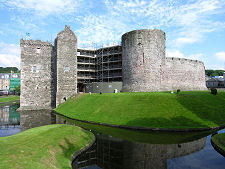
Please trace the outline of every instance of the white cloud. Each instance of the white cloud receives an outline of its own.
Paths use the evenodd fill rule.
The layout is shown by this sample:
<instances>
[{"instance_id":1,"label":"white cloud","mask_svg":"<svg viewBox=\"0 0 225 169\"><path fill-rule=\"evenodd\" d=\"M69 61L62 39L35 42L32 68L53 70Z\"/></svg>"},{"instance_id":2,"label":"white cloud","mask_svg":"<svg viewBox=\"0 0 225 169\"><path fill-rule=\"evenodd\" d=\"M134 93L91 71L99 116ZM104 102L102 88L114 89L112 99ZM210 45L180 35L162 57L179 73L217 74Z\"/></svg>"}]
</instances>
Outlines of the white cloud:
<instances>
[{"instance_id":1,"label":"white cloud","mask_svg":"<svg viewBox=\"0 0 225 169\"><path fill-rule=\"evenodd\" d=\"M169 57L183 58L185 57L183 53L178 50L167 50L166 52L166 56Z\"/></svg>"},{"instance_id":2,"label":"white cloud","mask_svg":"<svg viewBox=\"0 0 225 169\"><path fill-rule=\"evenodd\" d=\"M115 18L112 18L107 15L101 16L89 15L79 20L80 21L82 25L81 29L80 29L76 31L75 32L80 40L78 41L78 45L82 47L84 44L89 45L95 45L93 44L102 45L111 42L120 43L122 33L126 31L127 26L120 20L116 20Z\"/></svg>"},{"instance_id":3,"label":"white cloud","mask_svg":"<svg viewBox=\"0 0 225 169\"><path fill-rule=\"evenodd\" d=\"M206 64L206 69L215 70L225 70L223 66L221 65L214 65L216 64L210 65L211 64L207 65Z\"/></svg>"},{"instance_id":4,"label":"white cloud","mask_svg":"<svg viewBox=\"0 0 225 169\"><path fill-rule=\"evenodd\" d=\"M216 63L216 64L211 61L209 61L203 53L190 54L190 55L185 56L181 51L177 50L175 50L169 49L168 51L167 49L166 57L170 57L183 58L189 59L202 61L204 63L205 67L205 69L222 70L224 70L225 68L223 64L224 63L218 62L220 63ZM216 58L220 60L225 61L225 52L219 52L215 54Z\"/></svg>"},{"instance_id":5,"label":"white cloud","mask_svg":"<svg viewBox=\"0 0 225 169\"><path fill-rule=\"evenodd\" d=\"M225 62L225 52L217 52L215 55L218 60L223 61Z\"/></svg>"},{"instance_id":6,"label":"white cloud","mask_svg":"<svg viewBox=\"0 0 225 169\"><path fill-rule=\"evenodd\" d=\"M187 56L188 59L197 60L203 61L203 63L205 59L206 59L202 53L198 53L196 54L192 54Z\"/></svg>"},{"instance_id":7,"label":"white cloud","mask_svg":"<svg viewBox=\"0 0 225 169\"><path fill-rule=\"evenodd\" d=\"M167 0L163 1L159 0L154 0L150 1L144 0L128 0L130 1L122 0L113 1L111 0L105 0L105 3L109 12L114 16L118 16L120 20L121 20L132 29L157 28L165 30L167 34L169 41L169 45L176 47L181 47L186 44L192 44L201 41L204 37L206 33L212 32L221 29L225 28L225 22L217 21L219 20L214 17L225 13L223 9L225 5L225 1L221 0L207 0L185 1L175 1Z\"/></svg>"},{"instance_id":8,"label":"white cloud","mask_svg":"<svg viewBox=\"0 0 225 169\"><path fill-rule=\"evenodd\" d=\"M12 44L8 44L1 42L0 43L0 66L3 67L15 67L20 68L20 49L19 45Z\"/></svg>"},{"instance_id":9,"label":"white cloud","mask_svg":"<svg viewBox=\"0 0 225 169\"><path fill-rule=\"evenodd\" d=\"M3 0L3 4L4 3L11 8L14 9L22 10L33 11L37 14L41 16L45 16L51 14L66 14L73 13L77 10L79 2L81 2L81 0L38 0L40 1L34 0Z\"/></svg>"},{"instance_id":10,"label":"white cloud","mask_svg":"<svg viewBox=\"0 0 225 169\"><path fill-rule=\"evenodd\" d=\"M207 62L205 57L204 54L200 53L192 54L185 56L181 51L177 50L167 50L166 55L166 57L170 57L183 58L202 61L205 62Z\"/></svg>"}]
</instances>

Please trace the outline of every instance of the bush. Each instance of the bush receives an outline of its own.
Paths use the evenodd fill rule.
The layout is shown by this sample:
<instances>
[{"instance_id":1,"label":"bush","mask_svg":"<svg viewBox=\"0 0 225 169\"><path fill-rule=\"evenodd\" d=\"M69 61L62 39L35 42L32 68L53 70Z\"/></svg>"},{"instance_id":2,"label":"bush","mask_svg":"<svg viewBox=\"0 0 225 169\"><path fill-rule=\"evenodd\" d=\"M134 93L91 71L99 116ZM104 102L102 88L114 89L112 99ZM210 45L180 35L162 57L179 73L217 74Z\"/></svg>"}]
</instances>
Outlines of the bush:
<instances>
[{"instance_id":1,"label":"bush","mask_svg":"<svg viewBox=\"0 0 225 169\"><path fill-rule=\"evenodd\" d=\"M177 89L177 94L179 94L181 90L179 89Z\"/></svg>"},{"instance_id":2,"label":"bush","mask_svg":"<svg viewBox=\"0 0 225 169\"><path fill-rule=\"evenodd\" d=\"M214 88L209 89L211 90L211 94L216 95L217 94L217 90L218 89Z\"/></svg>"}]
</instances>

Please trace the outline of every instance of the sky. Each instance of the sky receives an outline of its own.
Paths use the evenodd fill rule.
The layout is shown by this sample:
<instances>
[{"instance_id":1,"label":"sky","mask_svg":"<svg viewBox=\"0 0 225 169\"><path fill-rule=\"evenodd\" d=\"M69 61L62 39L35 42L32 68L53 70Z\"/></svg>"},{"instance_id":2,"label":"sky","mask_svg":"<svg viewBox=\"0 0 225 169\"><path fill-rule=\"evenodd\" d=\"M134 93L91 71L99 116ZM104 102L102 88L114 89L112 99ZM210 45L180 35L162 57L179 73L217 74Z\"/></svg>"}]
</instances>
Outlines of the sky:
<instances>
[{"instance_id":1,"label":"sky","mask_svg":"<svg viewBox=\"0 0 225 169\"><path fill-rule=\"evenodd\" d=\"M162 29L166 34L166 57L179 57L191 59L200 60L204 62L206 69L225 69L225 0L37 0L0 0L0 67L15 66L20 68L20 38L53 42L59 32L64 29L65 25L69 25L76 35L78 39L78 48L88 48L116 44L120 44L122 35L127 32L138 29Z\"/></svg>"}]
</instances>

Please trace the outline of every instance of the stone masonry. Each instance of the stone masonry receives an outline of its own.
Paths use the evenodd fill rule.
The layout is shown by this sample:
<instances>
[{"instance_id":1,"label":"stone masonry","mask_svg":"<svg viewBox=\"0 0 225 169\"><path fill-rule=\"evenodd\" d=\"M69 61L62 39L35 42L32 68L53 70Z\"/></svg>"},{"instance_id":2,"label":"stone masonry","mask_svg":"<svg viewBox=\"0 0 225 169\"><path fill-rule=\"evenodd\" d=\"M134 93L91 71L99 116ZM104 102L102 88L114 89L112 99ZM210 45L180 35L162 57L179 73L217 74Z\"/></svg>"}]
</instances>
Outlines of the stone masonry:
<instances>
[{"instance_id":1,"label":"stone masonry","mask_svg":"<svg viewBox=\"0 0 225 169\"><path fill-rule=\"evenodd\" d=\"M20 106L20 110L25 109L29 110L38 109L51 109L53 101L52 98L53 91L52 84L53 83L52 78L52 59L53 47L50 43L46 42L42 42L38 40L37 41L31 40L20 40L21 52L21 87Z\"/></svg>"},{"instance_id":2,"label":"stone masonry","mask_svg":"<svg viewBox=\"0 0 225 169\"><path fill-rule=\"evenodd\" d=\"M136 30L126 33L122 37L122 91L127 92L142 92L179 90L206 90L205 79L205 70L204 63L199 61L181 58L165 58L165 33L161 30L155 29L151 30L145 29L143 30ZM20 110L30 110L51 109L60 104L73 95L77 93L77 38L73 32L71 31L69 26L65 26L64 30L58 33L54 46L48 42L42 42L39 40L25 40L21 39L20 43L21 49L21 87ZM84 59L85 64L95 64L93 63L86 63ZM121 51L117 54L121 56ZM86 58L91 56L82 56ZM102 63L105 61L102 58ZM98 72L97 70L93 72Z\"/></svg>"},{"instance_id":3,"label":"stone masonry","mask_svg":"<svg viewBox=\"0 0 225 169\"><path fill-rule=\"evenodd\" d=\"M192 60L180 58L165 58L165 33L160 30L155 29L153 30L138 30L132 31L127 33L122 36L122 62L123 82L123 86L122 91L127 92L140 92L163 91L167 91L180 89L181 90L206 90L205 79L205 68L203 62Z\"/></svg>"},{"instance_id":4,"label":"stone masonry","mask_svg":"<svg viewBox=\"0 0 225 169\"><path fill-rule=\"evenodd\" d=\"M74 33L72 32L68 26L66 26L64 30L59 33L58 33L55 46L57 47L57 86L56 101L56 105L58 105L77 92L77 39Z\"/></svg>"},{"instance_id":5,"label":"stone masonry","mask_svg":"<svg viewBox=\"0 0 225 169\"><path fill-rule=\"evenodd\" d=\"M77 38L67 25L64 30L57 35L55 42L55 47L48 42L43 42L39 40L25 40L21 39L20 43L21 49L21 87L20 106L19 110L31 110L50 109L54 108L59 104L66 100L69 97L77 92L77 78L76 80L77 64L76 54L77 48Z\"/></svg>"},{"instance_id":6,"label":"stone masonry","mask_svg":"<svg viewBox=\"0 0 225 169\"><path fill-rule=\"evenodd\" d=\"M127 33L122 36L122 63L123 91L160 91L161 83L161 68L163 61L165 58L165 33L160 30L136 30Z\"/></svg>"}]
</instances>

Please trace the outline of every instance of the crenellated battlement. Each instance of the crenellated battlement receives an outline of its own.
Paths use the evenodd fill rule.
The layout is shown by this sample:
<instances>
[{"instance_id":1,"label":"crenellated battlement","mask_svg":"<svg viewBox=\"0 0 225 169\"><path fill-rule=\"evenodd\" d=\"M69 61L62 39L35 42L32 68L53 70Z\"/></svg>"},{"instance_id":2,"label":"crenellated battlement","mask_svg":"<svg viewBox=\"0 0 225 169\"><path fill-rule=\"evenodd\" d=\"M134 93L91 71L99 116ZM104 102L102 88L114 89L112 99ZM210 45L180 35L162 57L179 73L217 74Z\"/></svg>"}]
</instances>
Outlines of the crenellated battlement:
<instances>
[{"instance_id":1,"label":"crenellated battlement","mask_svg":"<svg viewBox=\"0 0 225 169\"><path fill-rule=\"evenodd\" d=\"M49 42L44 42L40 40L25 40L21 39L20 42L20 46L26 46L24 45L29 46L48 46L53 47L53 45Z\"/></svg>"},{"instance_id":2,"label":"crenellated battlement","mask_svg":"<svg viewBox=\"0 0 225 169\"><path fill-rule=\"evenodd\" d=\"M184 58L170 57L166 57L166 60L171 61L169 60L180 61L194 63L194 62L197 63L195 62L199 63L204 64L202 61L189 59Z\"/></svg>"}]
</instances>

